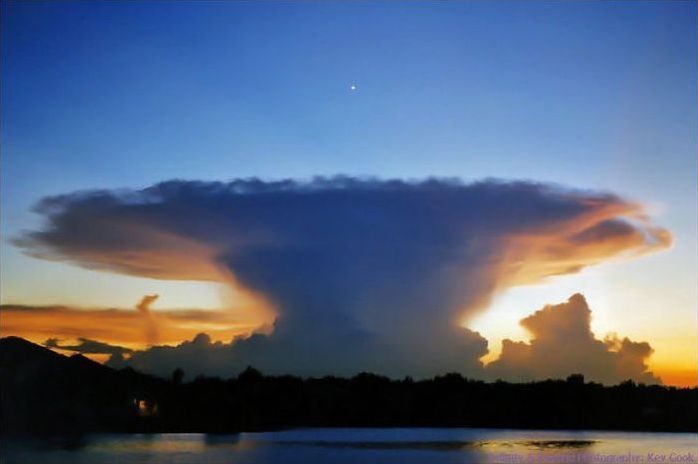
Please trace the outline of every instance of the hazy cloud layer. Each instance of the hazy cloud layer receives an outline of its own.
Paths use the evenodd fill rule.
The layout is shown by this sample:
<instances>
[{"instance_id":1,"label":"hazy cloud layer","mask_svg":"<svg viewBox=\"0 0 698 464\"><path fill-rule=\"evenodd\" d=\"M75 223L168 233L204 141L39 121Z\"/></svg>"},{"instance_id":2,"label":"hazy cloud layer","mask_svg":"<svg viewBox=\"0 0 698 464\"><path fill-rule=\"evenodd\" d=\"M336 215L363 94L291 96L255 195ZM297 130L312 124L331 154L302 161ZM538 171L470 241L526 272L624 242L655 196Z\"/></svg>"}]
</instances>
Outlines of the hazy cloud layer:
<instances>
[{"instance_id":1,"label":"hazy cloud layer","mask_svg":"<svg viewBox=\"0 0 698 464\"><path fill-rule=\"evenodd\" d=\"M634 342L624 337L621 341L614 336L603 341L596 339L590 328L591 311L584 297L576 293L567 302L556 305L549 305L520 321L521 325L531 333L532 337L529 343L504 340L500 357L486 367L489 377L518 381L551 378L563 378L574 372L583 373L589 380L609 384L615 384L628 379L649 384L658 383L659 379L649 372L646 362L653 351L648 342Z\"/></svg>"},{"instance_id":2,"label":"hazy cloud layer","mask_svg":"<svg viewBox=\"0 0 698 464\"><path fill-rule=\"evenodd\" d=\"M45 306L1 305L0 310L3 336L11 335L20 336L39 343L49 338L60 338L63 342L67 340L96 339L109 344L124 345L130 348L141 348L149 342L148 329L149 321L144 321L144 316L136 310L100 308L77 308L61 306ZM201 331L205 331L217 340L230 341L233 337L248 334L257 328L244 315L233 311L203 310L160 310L151 312L152 321L159 329L159 344L177 344L183 340L192 338Z\"/></svg>"},{"instance_id":3,"label":"hazy cloud layer","mask_svg":"<svg viewBox=\"0 0 698 464\"><path fill-rule=\"evenodd\" d=\"M229 345L210 343L203 337L180 348L195 356L205 356L196 350L228 353L225 368L251 363L269 372L346 373L367 369L390 374L424 375L449 370L465 372L481 369L479 358L487 351L486 340L476 333L459 327L457 322L488 303L497 289L539 281L549 276L578 272L581 268L621 255L637 255L670 245L670 233L652 224L639 205L610 194L567 190L533 183L489 181L466 185L446 179L419 182L368 180L340 177L309 182L240 180L228 183L169 181L138 191L95 191L75 193L43 199L37 209L47 220L44 229L27 233L15 242L28 253L42 258L67 261L86 267L162 279L220 280L264 296L279 313L272 337L257 335Z\"/></svg>"}]
</instances>

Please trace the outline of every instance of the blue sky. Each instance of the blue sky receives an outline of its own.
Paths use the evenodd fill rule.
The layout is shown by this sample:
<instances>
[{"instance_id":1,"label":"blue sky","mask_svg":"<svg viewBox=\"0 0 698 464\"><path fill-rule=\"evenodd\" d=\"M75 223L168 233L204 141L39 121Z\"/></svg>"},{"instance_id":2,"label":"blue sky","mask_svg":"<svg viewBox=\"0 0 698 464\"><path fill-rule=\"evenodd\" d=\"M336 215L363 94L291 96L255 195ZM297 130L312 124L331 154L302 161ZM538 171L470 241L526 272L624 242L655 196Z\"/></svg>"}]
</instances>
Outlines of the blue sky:
<instances>
[{"instance_id":1,"label":"blue sky","mask_svg":"<svg viewBox=\"0 0 698 464\"><path fill-rule=\"evenodd\" d=\"M603 268L603 286L654 287L656 297L606 297L610 290L596 291L602 306L644 304L659 312L663 304L676 308L683 325L695 313L696 251L696 2L282 2L48 2L2 2L2 234L4 240L37 223L29 208L42 196L92 188L139 188L170 178L217 180L253 176L268 179L338 174L417 178L427 176L524 178L582 188L609 190L649 204L650 210L677 238L674 250L623 266ZM219 296L207 284L163 283L97 273L25 257L2 241L2 301L15 302L123 305L153 288L174 296L161 302L215 306ZM594 276L584 275L559 287L577 286ZM527 289L529 301L547 300ZM665 294L671 287L683 289L673 296ZM87 286L92 290L77 297L76 291ZM125 290L114 296L116 284Z\"/></svg>"},{"instance_id":2,"label":"blue sky","mask_svg":"<svg viewBox=\"0 0 698 464\"><path fill-rule=\"evenodd\" d=\"M695 180L685 169L693 160L695 108L695 4L689 2L591 3L343 3L169 3L9 3L5 4L4 38L3 138L8 189L21 198L78 188L136 186L171 177L212 178L246 176L281 177L343 172L387 176L443 175L476 178L484 176L522 177L650 194ZM358 93L347 90L353 82L359 86Z\"/></svg>"}]
</instances>

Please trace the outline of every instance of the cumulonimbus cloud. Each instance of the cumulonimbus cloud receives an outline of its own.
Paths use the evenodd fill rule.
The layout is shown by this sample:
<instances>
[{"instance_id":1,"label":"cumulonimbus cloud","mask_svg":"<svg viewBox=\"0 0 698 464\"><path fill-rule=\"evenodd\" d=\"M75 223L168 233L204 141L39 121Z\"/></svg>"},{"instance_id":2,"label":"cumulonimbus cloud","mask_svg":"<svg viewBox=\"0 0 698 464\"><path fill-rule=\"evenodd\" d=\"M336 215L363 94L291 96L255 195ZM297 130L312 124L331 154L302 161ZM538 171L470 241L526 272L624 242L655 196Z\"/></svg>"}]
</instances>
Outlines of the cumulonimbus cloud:
<instances>
[{"instance_id":1,"label":"cumulonimbus cloud","mask_svg":"<svg viewBox=\"0 0 698 464\"><path fill-rule=\"evenodd\" d=\"M251 363L270 372L344 373L367 369L390 374L429 374L446 370L465 371L481 368L479 358L487 352L487 341L478 334L458 326L463 318L484 307L498 289L540 281L550 276L573 273L613 257L638 255L669 246L671 234L651 222L640 205L611 194L569 190L535 183L489 181L467 184L454 180L430 180L415 182L340 177L315 179L311 182L238 180L227 183L170 181L137 191L90 191L45 198L36 210L47 219L44 229L26 233L14 242L27 253L40 258L67 261L86 267L160 279L211 280L226 282L263 296L279 312L272 336L255 335L236 342L231 363Z\"/></svg>"}]
</instances>

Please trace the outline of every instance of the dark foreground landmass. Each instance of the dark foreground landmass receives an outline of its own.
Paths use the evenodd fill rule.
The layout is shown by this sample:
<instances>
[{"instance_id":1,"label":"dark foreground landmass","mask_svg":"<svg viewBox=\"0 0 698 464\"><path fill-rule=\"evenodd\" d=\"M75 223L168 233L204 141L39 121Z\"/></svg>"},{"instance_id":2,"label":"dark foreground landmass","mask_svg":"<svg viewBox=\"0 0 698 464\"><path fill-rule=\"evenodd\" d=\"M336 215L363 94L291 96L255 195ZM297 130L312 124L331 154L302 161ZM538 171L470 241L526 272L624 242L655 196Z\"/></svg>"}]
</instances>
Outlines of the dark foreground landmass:
<instances>
[{"instance_id":1,"label":"dark foreground landmass","mask_svg":"<svg viewBox=\"0 0 698 464\"><path fill-rule=\"evenodd\" d=\"M199 378L183 383L181 371L168 380L142 374L130 369L114 370L79 355L66 357L17 337L0 338L0 431L4 434L78 434L92 432L229 432L301 427L474 427L560 429L603 429L665 431L698 431L698 389L637 385L630 381L611 387L585 382L581 376L574 375L567 379L520 384L501 382L488 383L466 379L458 374L448 374L425 380L393 380L366 372L349 379L333 377L303 379L291 376L265 376L251 368L231 379Z\"/></svg>"}]
</instances>

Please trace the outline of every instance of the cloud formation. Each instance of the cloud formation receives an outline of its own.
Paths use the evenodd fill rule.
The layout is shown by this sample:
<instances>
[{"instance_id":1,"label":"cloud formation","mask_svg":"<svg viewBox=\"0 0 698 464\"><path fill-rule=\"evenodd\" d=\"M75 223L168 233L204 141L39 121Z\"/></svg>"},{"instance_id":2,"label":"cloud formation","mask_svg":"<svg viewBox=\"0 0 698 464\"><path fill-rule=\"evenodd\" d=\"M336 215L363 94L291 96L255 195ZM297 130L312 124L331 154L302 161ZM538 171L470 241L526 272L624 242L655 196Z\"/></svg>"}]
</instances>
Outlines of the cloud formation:
<instances>
[{"instance_id":1,"label":"cloud formation","mask_svg":"<svg viewBox=\"0 0 698 464\"><path fill-rule=\"evenodd\" d=\"M44 346L51 348L68 351L74 351L83 354L97 354L120 355L132 353L132 349L120 346L112 345L102 342L85 338L79 337L77 344L71 345L61 344L59 339L55 338L49 338L44 342Z\"/></svg>"},{"instance_id":2,"label":"cloud formation","mask_svg":"<svg viewBox=\"0 0 698 464\"><path fill-rule=\"evenodd\" d=\"M550 276L572 273L614 257L639 255L669 246L670 233L652 223L639 205L610 194L568 190L534 183L486 181L467 185L454 180L430 180L415 182L338 177L316 179L310 182L237 180L228 183L169 181L138 191L93 191L73 193L44 199L36 210L47 219L44 229L28 232L14 242L27 253L40 258L72 262L80 266L153 278L221 281L264 297L279 313L272 336L256 335L212 350L230 350L231 363L251 363L269 372L293 372L305 374L346 373L369 369L390 374L424 375L451 370L465 372L481 369L479 358L487 352L487 341L478 334L458 326L459 321L484 307L498 289L541 281ZM186 346L192 352L207 344L201 339Z\"/></svg>"},{"instance_id":3,"label":"cloud formation","mask_svg":"<svg viewBox=\"0 0 698 464\"><path fill-rule=\"evenodd\" d=\"M14 335L39 343L49 338L58 338L65 340L97 339L103 342L135 349L144 347L148 342L143 330L143 315L132 309L96 308L79 308L60 306L43 306L1 305L0 310L3 336ZM158 327L160 344L176 344L186 339L190 339L204 330L214 339L229 341L233 338L253 332L258 327L244 312L217 310L160 310L152 312L153 321Z\"/></svg>"},{"instance_id":4,"label":"cloud formation","mask_svg":"<svg viewBox=\"0 0 698 464\"><path fill-rule=\"evenodd\" d=\"M18 335L33 339L52 333L62 338L50 338L43 342L45 346L62 351L75 351L103 362L108 359L98 355L110 355L108 365L117 368L130 366L142 371L167 377L177 368L183 368L193 377L200 374L228 377L240 372L248 365L274 367L267 360L272 353L280 355L286 347L272 335L258 333L250 335L251 325L242 333L229 311L203 311L161 310L154 313L170 345L144 347L142 343L133 344L134 348L118 346L114 343L142 341L139 315L133 311L108 309L82 309L55 307L19 307L7 305L0 307L4 335ZM502 352L497 360L483 367L479 360L487 351L487 340L476 333L466 330L461 333L463 358L458 371L474 378L522 381L552 378L564 378L573 373L582 373L590 380L608 384L615 384L628 379L648 384L659 383L660 379L648 370L647 361L653 351L648 342L637 342L611 335L602 340L596 339L590 328L591 311L582 295L576 293L565 303L546 306L520 322L533 335L529 343L504 340ZM314 372L312 364L317 358L308 358L306 369L296 369L294 373ZM91 333L112 343L76 336L79 333ZM364 354L379 359L386 354L377 352ZM414 365L415 372L430 372L423 366ZM376 364L365 363L367 370L382 368ZM77 342L72 344L65 342L65 338L76 338ZM197 330L211 331L212 335ZM331 372L342 372L335 367Z\"/></svg>"},{"instance_id":5,"label":"cloud formation","mask_svg":"<svg viewBox=\"0 0 698 464\"><path fill-rule=\"evenodd\" d=\"M147 340L149 345L154 345L158 343L158 328L156 320L150 310L150 306L160 297L157 294L145 295L135 307L142 316L145 323Z\"/></svg>"},{"instance_id":6,"label":"cloud formation","mask_svg":"<svg viewBox=\"0 0 698 464\"><path fill-rule=\"evenodd\" d=\"M502 352L497 360L485 366L478 364L476 359L486 353L487 341L475 333L465 331L462 337L470 342L471 346L464 346L462 351L472 357L464 357L460 371L474 378L501 379L517 382L546 379L563 379L574 373L582 373L587 380L608 384L617 384L628 379L647 384L661 383L660 379L648 370L647 361L653 351L648 342L634 342L627 338L607 337L604 341L596 339L590 328L591 310L582 294L575 294L566 302L555 305L548 305L522 320L521 324L531 333L532 338L529 343L504 340ZM258 366L264 362L264 351L276 343L274 337L258 334L229 343L213 342L207 334L202 333L176 346L161 346L135 352L126 362L119 353L108 363L114 367L131 366L139 370L167 376L176 368L182 368L193 376L204 374L230 377L244 369L247 364Z\"/></svg>"},{"instance_id":7,"label":"cloud formation","mask_svg":"<svg viewBox=\"0 0 698 464\"><path fill-rule=\"evenodd\" d=\"M575 294L567 302L556 305L548 305L531 315L521 320L520 324L531 333L532 337L529 343L504 340L501 354L497 360L487 365L487 372L489 377L516 381L552 378L563 378L572 373L583 373L588 380L609 384L616 384L628 379L648 384L660 383L659 379L650 372L646 363L653 351L648 342L633 342L626 337L621 340L615 337L609 337L602 341L595 338L590 328L591 311L584 297L580 294Z\"/></svg>"}]
</instances>

